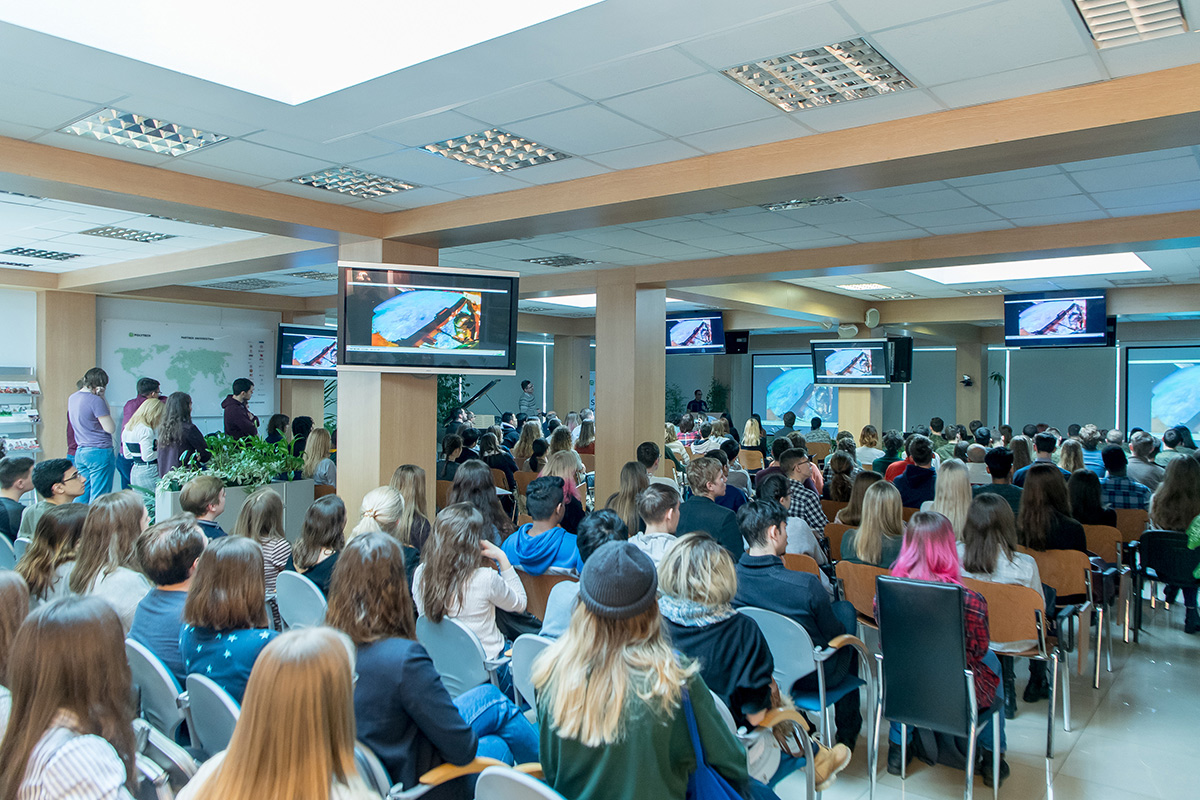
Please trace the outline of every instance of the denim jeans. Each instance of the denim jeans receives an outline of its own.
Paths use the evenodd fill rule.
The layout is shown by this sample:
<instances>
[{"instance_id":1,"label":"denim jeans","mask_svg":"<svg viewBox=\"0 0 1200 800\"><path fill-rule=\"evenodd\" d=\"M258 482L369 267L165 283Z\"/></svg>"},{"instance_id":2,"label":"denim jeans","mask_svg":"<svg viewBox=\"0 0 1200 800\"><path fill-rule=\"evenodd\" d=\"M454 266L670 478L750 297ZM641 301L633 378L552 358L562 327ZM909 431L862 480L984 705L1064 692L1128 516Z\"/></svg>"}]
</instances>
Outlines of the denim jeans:
<instances>
[{"instance_id":1,"label":"denim jeans","mask_svg":"<svg viewBox=\"0 0 1200 800\"><path fill-rule=\"evenodd\" d=\"M539 742L537 730L519 710L515 704L501 693L493 684L487 683L471 689L453 700L463 718L479 737L477 756L495 758L508 764L532 762L539 759Z\"/></svg>"},{"instance_id":2,"label":"denim jeans","mask_svg":"<svg viewBox=\"0 0 1200 800\"><path fill-rule=\"evenodd\" d=\"M115 464L117 472L120 478L120 488L123 490L131 487L131 471L135 462L124 457L122 453L117 449L115 452ZM117 448L121 445L117 444Z\"/></svg>"},{"instance_id":3,"label":"denim jeans","mask_svg":"<svg viewBox=\"0 0 1200 800\"><path fill-rule=\"evenodd\" d=\"M986 721L980 720L981 724L977 730L976 742L979 748L991 752L993 743L992 732L993 721L999 719L1001 752L1006 752L1007 748L1004 713L997 714L989 716ZM982 662L994 671L997 676L1001 675L1001 669L999 660L995 653L990 650L983 657ZM891 722L889 732L889 743L900 745L900 723ZM1004 699L1004 687L1002 679L996 689L996 703L999 708L1003 709ZM910 746L914 729L910 726L908 730L908 737Z\"/></svg>"},{"instance_id":4,"label":"denim jeans","mask_svg":"<svg viewBox=\"0 0 1200 800\"><path fill-rule=\"evenodd\" d=\"M85 447L81 445L77 450L75 462L77 470L86 477L86 484L84 493L75 502L88 503L97 498L112 491L115 463L114 451L110 448Z\"/></svg>"}]
</instances>

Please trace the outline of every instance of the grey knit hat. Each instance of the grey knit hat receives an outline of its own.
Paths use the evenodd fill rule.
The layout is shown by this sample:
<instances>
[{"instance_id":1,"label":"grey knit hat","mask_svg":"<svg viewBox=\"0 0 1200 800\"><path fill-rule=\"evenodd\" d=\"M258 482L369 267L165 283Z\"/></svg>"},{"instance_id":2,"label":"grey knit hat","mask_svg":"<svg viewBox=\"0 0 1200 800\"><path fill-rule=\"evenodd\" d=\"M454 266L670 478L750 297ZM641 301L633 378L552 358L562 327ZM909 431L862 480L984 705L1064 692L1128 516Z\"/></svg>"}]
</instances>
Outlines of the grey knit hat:
<instances>
[{"instance_id":1,"label":"grey knit hat","mask_svg":"<svg viewBox=\"0 0 1200 800\"><path fill-rule=\"evenodd\" d=\"M657 586L657 573L653 561L634 545L623 541L613 541L605 544L590 555L583 568L580 581L580 597L587 608L598 616L611 619L629 619L646 611L654 603Z\"/></svg>"}]
</instances>

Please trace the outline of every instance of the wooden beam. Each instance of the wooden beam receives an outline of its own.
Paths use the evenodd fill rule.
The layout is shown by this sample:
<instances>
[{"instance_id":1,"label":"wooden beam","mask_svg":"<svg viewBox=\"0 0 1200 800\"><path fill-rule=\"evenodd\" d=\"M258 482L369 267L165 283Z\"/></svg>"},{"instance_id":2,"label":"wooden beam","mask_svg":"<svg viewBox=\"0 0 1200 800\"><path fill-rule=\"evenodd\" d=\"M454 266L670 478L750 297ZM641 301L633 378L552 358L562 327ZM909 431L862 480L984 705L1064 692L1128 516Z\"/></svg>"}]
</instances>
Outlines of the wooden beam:
<instances>
[{"instance_id":1,"label":"wooden beam","mask_svg":"<svg viewBox=\"0 0 1200 800\"><path fill-rule=\"evenodd\" d=\"M108 296L234 308L256 309L274 311L308 312L306 298L248 292L229 291L188 286L165 286L156 288L116 293L107 293Z\"/></svg>"},{"instance_id":2,"label":"wooden beam","mask_svg":"<svg viewBox=\"0 0 1200 800\"><path fill-rule=\"evenodd\" d=\"M34 271L24 271L16 269L4 268L0 271L0 288L35 289L53 289L57 287L59 277L57 273Z\"/></svg>"},{"instance_id":3,"label":"wooden beam","mask_svg":"<svg viewBox=\"0 0 1200 800\"><path fill-rule=\"evenodd\" d=\"M797 321L830 321L861 322L868 304L861 300L779 281L762 282L679 288L670 290L670 297L724 309L767 313Z\"/></svg>"},{"instance_id":4,"label":"wooden beam","mask_svg":"<svg viewBox=\"0 0 1200 800\"><path fill-rule=\"evenodd\" d=\"M482 197L468 198L386 215L384 236L440 247L598 227L769 202L785 198L836 194L1194 144L1196 127L1200 122L1200 65L1191 65L960 109L919 116Z\"/></svg>"}]
</instances>

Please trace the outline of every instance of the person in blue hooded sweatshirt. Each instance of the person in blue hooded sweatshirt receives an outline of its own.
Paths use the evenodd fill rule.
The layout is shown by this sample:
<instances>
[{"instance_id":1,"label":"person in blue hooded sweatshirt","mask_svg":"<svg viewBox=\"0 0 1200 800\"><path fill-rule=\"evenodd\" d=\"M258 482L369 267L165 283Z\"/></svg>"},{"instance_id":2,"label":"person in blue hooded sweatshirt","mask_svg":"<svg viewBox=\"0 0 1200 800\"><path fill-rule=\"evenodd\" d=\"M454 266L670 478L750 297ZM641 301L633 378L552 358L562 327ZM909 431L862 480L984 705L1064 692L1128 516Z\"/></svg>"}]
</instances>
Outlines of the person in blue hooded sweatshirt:
<instances>
[{"instance_id":1,"label":"person in blue hooded sweatshirt","mask_svg":"<svg viewBox=\"0 0 1200 800\"><path fill-rule=\"evenodd\" d=\"M532 575L541 575L554 568L579 572L583 565L575 536L559 526L564 514L564 482L560 477L546 476L535 479L528 485L526 498L528 512L534 521L524 525L503 541L502 549L514 567Z\"/></svg>"}]
</instances>

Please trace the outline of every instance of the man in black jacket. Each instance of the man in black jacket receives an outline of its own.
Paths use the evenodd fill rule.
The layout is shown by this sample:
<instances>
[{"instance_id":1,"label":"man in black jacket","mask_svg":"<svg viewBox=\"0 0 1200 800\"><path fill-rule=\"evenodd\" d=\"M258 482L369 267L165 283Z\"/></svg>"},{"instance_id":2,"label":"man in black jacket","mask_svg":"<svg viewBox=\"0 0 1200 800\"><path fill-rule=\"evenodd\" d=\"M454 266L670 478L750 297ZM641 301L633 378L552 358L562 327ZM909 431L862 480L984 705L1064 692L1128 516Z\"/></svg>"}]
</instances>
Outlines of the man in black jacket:
<instances>
[{"instance_id":1,"label":"man in black jacket","mask_svg":"<svg viewBox=\"0 0 1200 800\"><path fill-rule=\"evenodd\" d=\"M831 603L817 576L785 568L781 558L787 546L787 511L778 503L755 499L739 509L737 517L741 533L749 548L739 561L736 568L738 587L732 604L736 607L749 606L769 610L794 619L808 632L814 646L823 648L839 636L854 633L856 626L854 608L846 601ZM862 726L858 688L853 688L835 702L836 742L854 748ZM858 662L853 648L843 647L822 664L827 690L836 697L838 685L850 678L857 685ZM815 693L818 689L818 678L815 671L789 687L794 692Z\"/></svg>"},{"instance_id":2,"label":"man in black jacket","mask_svg":"<svg viewBox=\"0 0 1200 800\"><path fill-rule=\"evenodd\" d=\"M705 531L728 550L736 561L741 556L745 549L735 513L715 503L716 498L725 495L726 479L722 465L713 458L701 457L693 460L688 468L687 479L694 495L681 505L677 535L698 531Z\"/></svg>"},{"instance_id":3,"label":"man in black jacket","mask_svg":"<svg viewBox=\"0 0 1200 800\"><path fill-rule=\"evenodd\" d=\"M911 437L908 446L908 454L913 463L909 464L901 475L897 476L893 482L900 493L903 506L907 508L919 508L923 502L934 499L936 480L936 472L932 469L933 451L932 444L927 437L918 434Z\"/></svg>"}]
</instances>

